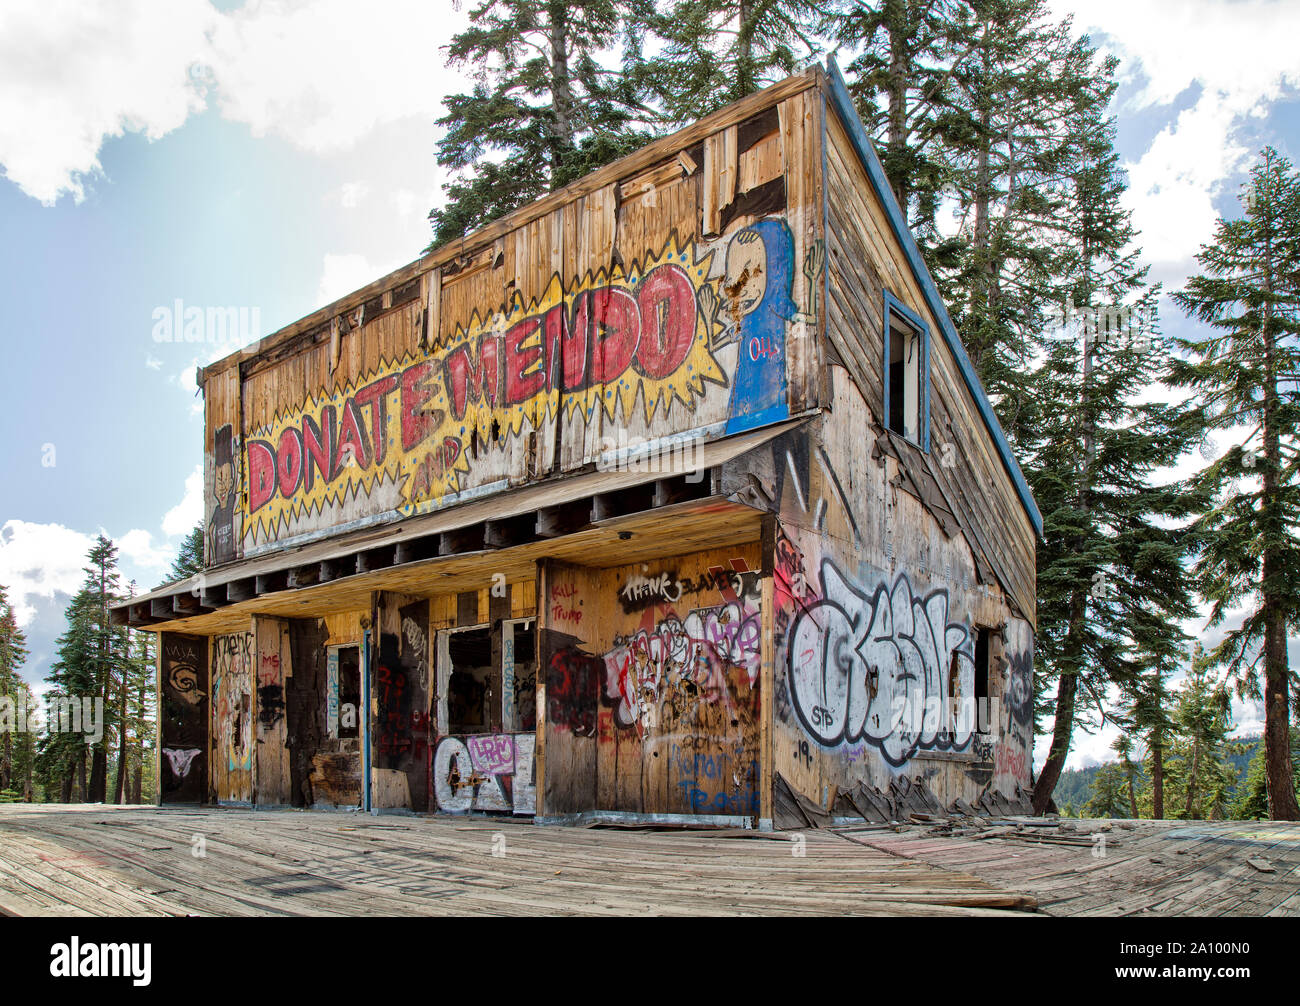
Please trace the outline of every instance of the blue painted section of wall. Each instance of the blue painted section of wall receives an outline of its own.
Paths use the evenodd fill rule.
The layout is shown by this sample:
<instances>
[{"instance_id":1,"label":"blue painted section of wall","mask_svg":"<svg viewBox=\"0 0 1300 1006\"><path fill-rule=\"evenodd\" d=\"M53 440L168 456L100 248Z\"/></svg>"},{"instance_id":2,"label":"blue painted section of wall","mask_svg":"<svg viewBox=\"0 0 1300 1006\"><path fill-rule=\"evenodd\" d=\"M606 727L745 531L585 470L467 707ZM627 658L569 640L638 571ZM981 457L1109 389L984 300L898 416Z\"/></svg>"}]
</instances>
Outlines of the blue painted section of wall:
<instances>
[{"instance_id":1,"label":"blue painted section of wall","mask_svg":"<svg viewBox=\"0 0 1300 1006\"><path fill-rule=\"evenodd\" d=\"M881 163L858 115L839 68L833 58L827 58L827 75L832 103L850 138L875 192L889 219L891 228L905 255L950 351L996 446L1004 466L1015 485L1022 504L1038 536L1042 536L1042 517L998 420L933 282L887 180Z\"/></svg>"},{"instance_id":2,"label":"blue painted section of wall","mask_svg":"<svg viewBox=\"0 0 1300 1006\"><path fill-rule=\"evenodd\" d=\"M779 219L761 220L737 233L728 244L726 269L728 287L743 286L741 296L750 298L739 305L742 313L738 323L738 355L729 406L728 435L787 419L785 329L798 313L792 299L794 268L794 241L786 221ZM743 283L746 276L764 277L761 291L753 290L757 283Z\"/></svg>"}]
</instances>

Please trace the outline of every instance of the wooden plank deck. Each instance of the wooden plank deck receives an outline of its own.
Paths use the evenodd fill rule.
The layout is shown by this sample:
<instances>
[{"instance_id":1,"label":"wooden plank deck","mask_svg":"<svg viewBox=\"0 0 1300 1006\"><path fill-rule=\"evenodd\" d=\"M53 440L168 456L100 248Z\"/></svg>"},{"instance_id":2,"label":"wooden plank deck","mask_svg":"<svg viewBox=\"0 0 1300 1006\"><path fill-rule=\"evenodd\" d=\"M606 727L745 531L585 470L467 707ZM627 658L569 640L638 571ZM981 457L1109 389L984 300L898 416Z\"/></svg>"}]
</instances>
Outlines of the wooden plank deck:
<instances>
[{"instance_id":1,"label":"wooden plank deck","mask_svg":"<svg viewBox=\"0 0 1300 1006\"><path fill-rule=\"evenodd\" d=\"M541 827L519 821L417 816L372 816L355 813L0 804L0 913L20 915L665 915L1029 915L1035 899L965 872L920 862L822 832L804 833L802 857L788 834ZM199 837L206 848L203 859L192 854Z\"/></svg>"},{"instance_id":2,"label":"wooden plank deck","mask_svg":"<svg viewBox=\"0 0 1300 1006\"><path fill-rule=\"evenodd\" d=\"M973 835L937 835L925 827L847 832L846 836L871 848L946 869L972 874L992 884L1034 895L1041 913L1056 916L1294 916L1300 913L1300 822L1104 821L1069 821L1069 831L1021 822L1021 831L983 839ZM993 822L1013 832L1015 821ZM1098 836L1106 836L1103 855Z\"/></svg>"}]
</instances>

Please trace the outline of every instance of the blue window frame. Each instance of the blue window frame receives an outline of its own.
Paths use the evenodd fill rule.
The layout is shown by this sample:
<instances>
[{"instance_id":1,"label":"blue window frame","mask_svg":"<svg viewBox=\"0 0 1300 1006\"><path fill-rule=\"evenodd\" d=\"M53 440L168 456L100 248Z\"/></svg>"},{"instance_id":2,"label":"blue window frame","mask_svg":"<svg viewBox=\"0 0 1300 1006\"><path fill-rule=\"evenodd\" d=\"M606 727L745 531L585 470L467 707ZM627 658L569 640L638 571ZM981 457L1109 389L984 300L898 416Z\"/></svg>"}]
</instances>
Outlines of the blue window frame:
<instances>
[{"instance_id":1,"label":"blue window frame","mask_svg":"<svg viewBox=\"0 0 1300 1006\"><path fill-rule=\"evenodd\" d=\"M883 329L883 402L884 426L929 453L930 447L930 329L923 319L886 290L884 294Z\"/></svg>"}]
</instances>

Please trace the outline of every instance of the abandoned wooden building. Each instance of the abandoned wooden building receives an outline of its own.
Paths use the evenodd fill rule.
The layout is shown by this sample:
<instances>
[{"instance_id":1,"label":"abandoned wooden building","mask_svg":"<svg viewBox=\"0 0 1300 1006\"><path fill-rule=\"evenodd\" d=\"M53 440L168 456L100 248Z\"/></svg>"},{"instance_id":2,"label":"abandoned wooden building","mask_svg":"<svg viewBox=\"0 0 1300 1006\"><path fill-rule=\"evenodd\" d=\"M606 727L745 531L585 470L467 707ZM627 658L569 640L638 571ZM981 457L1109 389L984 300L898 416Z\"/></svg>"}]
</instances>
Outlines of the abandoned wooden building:
<instances>
[{"instance_id":1,"label":"abandoned wooden building","mask_svg":"<svg viewBox=\"0 0 1300 1006\"><path fill-rule=\"evenodd\" d=\"M865 815L911 791L940 806L1017 799L1030 784L1037 507L914 243L835 65L779 82L443 247L199 372L205 403L205 571L115 608L115 621L158 633L160 801L530 815L540 822L685 820L777 828Z\"/></svg>"}]
</instances>

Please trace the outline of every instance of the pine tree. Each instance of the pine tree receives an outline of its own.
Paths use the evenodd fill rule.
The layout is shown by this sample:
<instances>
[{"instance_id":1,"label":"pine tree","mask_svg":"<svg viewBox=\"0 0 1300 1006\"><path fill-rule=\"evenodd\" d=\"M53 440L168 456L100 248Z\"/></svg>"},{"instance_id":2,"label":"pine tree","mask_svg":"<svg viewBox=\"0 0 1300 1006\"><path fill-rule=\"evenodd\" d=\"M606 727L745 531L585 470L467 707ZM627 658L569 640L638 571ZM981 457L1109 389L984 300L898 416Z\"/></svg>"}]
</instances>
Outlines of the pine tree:
<instances>
[{"instance_id":1,"label":"pine tree","mask_svg":"<svg viewBox=\"0 0 1300 1006\"><path fill-rule=\"evenodd\" d=\"M1249 763L1244 777L1234 793L1230 809L1230 817L1235 820L1255 820L1268 819L1269 813L1265 744L1260 740ZM1295 786L1300 790L1300 760L1296 756L1300 749L1300 730L1293 728L1291 732L1291 748Z\"/></svg>"},{"instance_id":2,"label":"pine tree","mask_svg":"<svg viewBox=\"0 0 1300 1006\"><path fill-rule=\"evenodd\" d=\"M20 791L29 778L31 734L17 732L17 710L27 708L30 703L30 691L18 672L29 654L25 634L19 625L4 586L0 584L0 709L8 699L9 714L14 716L14 723L0 734L0 792L13 790Z\"/></svg>"},{"instance_id":3,"label":"pine tree","mask_svg":"<svg viewBox=\"0 0 1300 1006\"><path fill-rule=\"evenodd\" d=\"M181 541L176 558L173 562L168 578L165 583L180 581L203 571L204 565L204 526L201 520Z\"/></svg>"},{"instance_id":4,"label":"pine tree","mask_svg":"<svg viewBox=\"0 0 1300 1006\"><path fill-rule=\"evenodd\" d=\"M647 86L659 102L668 121L679 125L691 122L791 74L822 51L813 24L820 5L810 0L670 0L666 7L647 20L662 43L658 54L637 64L634 78Z\"/></svg>"},{"instance_id":5,"label":"pine tree","mask_svg":"<svg viewBox=\"0 0 1300 1006\"><path fill-rule=\"evenodd\" d=\"M1217 222L1214 238L1197 256L1202 271L1174 299L1188 314L1209 326L1209 333L1178 340L1189 358L1177 362L1172 380L1194 392L1207 431L1246 430L1244 438L1200 473L1196 485L1216 502L1192 524L1192 539L1198 551L1194 571L1201 593L1211 605L1210 625L1221 624L1229 610L1246 603L1248 611L1240 627L1228 631L1211 656L1244 696L1258 697L1263 677L1265 760L1271 818L1300 821L1289 740L1290 694L1296 680L1287 659L1287 634L1300 628L1300 362L1300 182L1290 162L1268 147L1251 173L1242 218Z\"/></svg>"},{"instance_id":6,"label":"pine tree","mask_svg":"<svg viewBox=\"0 0 1300 1006\"><path fill-rule=\"evenodd\" d=\"M1185 640L1177 623L1195 614L1185 581L1183 536L1171 523L1189 518L1199 498L1178 484L1157 484L1158 473L1176 462L1197 431L1186 410L1142 397L1167 371L1170 348L1158 329L1155 307L1158 290L1146 286L1146 269L1139 264L1130 217L1120 204L1125 184L1113 143L1114 123L1104 112L1106 101L1083 102L1069 120L1070 185L1062 189L1058 245L1049 268L1063 300L1059 315L1068 323L1038 339L1040 366L1031 376L1033 424L1021 430L1021 451L1030 456L1026 474L1045 521L1038 551L1038 620L1035 685L1038 713L1053 717L1052 743L1032 796L1036 812L1046 811L1078 724L1093 725L1105 711L1111 685L1133 696L1152 667L1177 659ZM1106 73L1091 84L1094 97L1108 100L1115 87L1113 61L1106 61Z\"/></svg>"},{"instance_id":7,"label":"pine tree","mask_svg":"<svg viewBox=\"0 0 1300 1006\"><path fill-rule=\"evenodd\" d=\"M46 677L47 715L44 732L38 743L37 772L47 795L57 793L60 802L72 802L75 793L85 800L85 765L87 754L84 734L65 729L73 722L69 705L93 694L95 681L96 602L84 582L65 610L67 629L56 641L56 656ZM66 711L66 721L60 722L60 708Z\"/></svg>"},{"instance_id":8,"label":"pine tree","mask_svg":"<svg viewBox=\"0 0 1300 1006\"><path fill-rule=\"evenodd\" d=\"M1125 792L1126 782L1124 771L1120 765L1113 763L1108 763L1100 766L1094 778L1090 796L1083 810L1085 816L1095 818L1125 818Z\"/></svg>"},{"instance_id":9,"label":"pine tree","mask_svg":"<svg viewBox=\"0 0 1300 1006\"><path fill-rule=\"evenodd\" d=\"M821 31L857 55L844 67L857 110L881 149L881 160L889 183L930 266L937 267L931 252L938 238L936 219L944 187L952 180L951 154L971 132L953 77L976 53L977 44L961 30L973 20L972 5L964 0L882 0L874 4L841 1L822 21Z\"/></svg>"},{"instance_id":10,"label":"pine tree","mask_svg":"<svg viewBox=\"0 0 1300 1006\"><path fill-rule=\"evenodd\" d=\"M128 629L111 625L108 608L121 597L116 562L117 548L101 534L89 551L84 583L66 609L68 629L59 639L57 657L47 678L51 687L47 696L57 703L80 703L83 710L102 710L102 733L93 746L85 734L56 729L58 723L47 723L47 732L40 745L37 765L48 780L58 782L63 802L71 799L74 777L81 800L106 803L108 786L108 753L117 735L120 703L115 703L123 686L123 669L128 653ZM85 775L89 755L89 779Z\"/></svg>"},{"instance_id":11,"label":"pine tree","mask_svg":"<svg viewBox=\"0 0 1300 1006\"><path fill-rule=\"evenodd\" d=\"M946 157L959 227L952 241L935 249L936 280L976 370L999 410L999 417L1014 436L1027 420L1018 409L1027 392L1021 377L1032 352L1032 338L1042 328L1043 311L1052 301L1054 253L1062 237L1057 231L1066 216L1061 200L1078 156L1070 125L1082 110L1104 108L1113 89L1113 64L1101 61L1087 39L1075 37L1070 21L1053 22L1045 0L973 0L967 12L959 9L954 31L970 40L973 51L953 68L954 95Z\"/></svg>"},{"instance_id":12,"label":"pine tree","mask_svg":"<svg viewBox=\"0 0 1300 1006\"><path fill-rule=\"evenodd\" d=\"M1222 819L1226 817L1229 796L1236 783L1236 771L1228 758L1235 748L1227 741L1231 725L1231 713L1228 692L1212 673L1212 660L1205 655L1198 644L1194 651L1191 667L1176 696L1172 716L1175 731L1168 768L1174 816L1185 819Z\"/></svg>"},{"instance_id":13,"label":"pine tree","mask_svg":"<svg viewBox=\"0 0 1300 1006\"><path fill-rule=\"evenodd\" d=\"M438 164L460 175L444 186L448 204L429 213L435 234L430 248L440 247L638 147L647 140L644 124L657 118L636 93L632 75L606 65L613 49L644 17L643 0L579 2L552 0L484 0L472 11L470 27L455 37L446 49L450 65L471 71L473 90L445 98L446 115L438 122L447 129L438 146Z\"/></svg>"},{"instance_id":14,"label":"pine tree","mask_svg":"<svg viewBox=\"0 0 1300 1006\"><path fill-rule=\"evenodd\" d=\"M1129 816L1133 818L1139 818L1138 797L1138 773L1137 768L1132 759L1134 750L1132 738L1126 733L1120 733L1111 746L1119 757L1119 764L1124 774L1125 785L1129 807Z\"/></svg>"},{"instance_id":15,"label":"pine tree","mask_svg":"<svg viewBox=\"0 0 1300 1006\"><path fill-rule=\"evenodd\" d=\"M1130 716L1136 731L1145 740L1147 775L1150 781L1150 816L1158 821L1165 817L1165 760L1173 725L1169 712L1169 697L1167 680L1179 661L1181 651L1171 647L1166 653L1148 653L1139 661L1145 666L1131 694Z\"/></svg>"}]
</instances>

